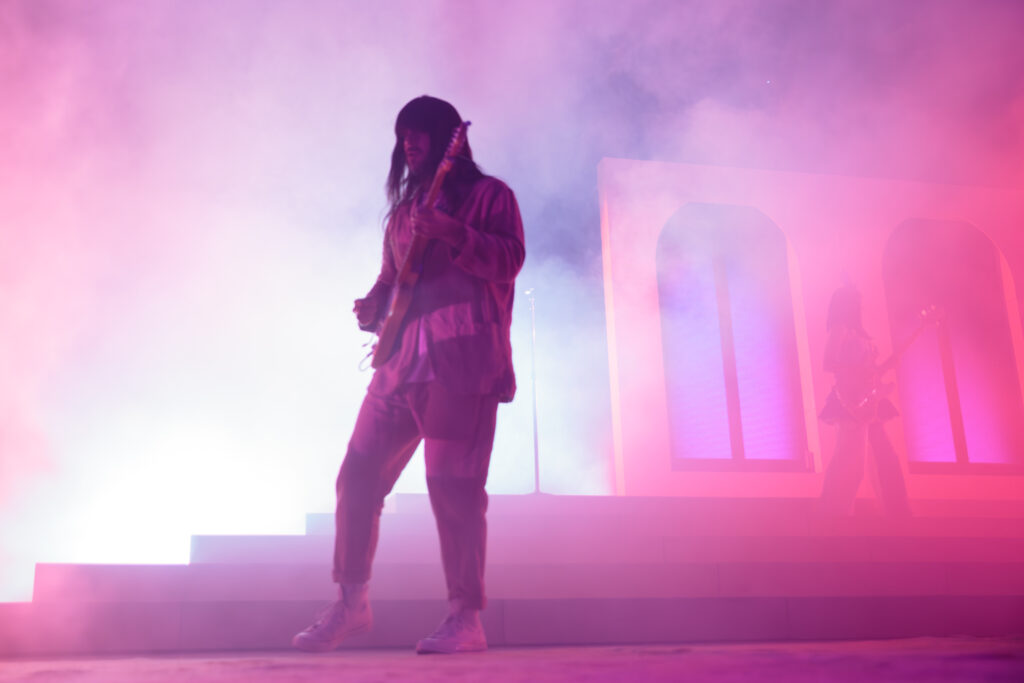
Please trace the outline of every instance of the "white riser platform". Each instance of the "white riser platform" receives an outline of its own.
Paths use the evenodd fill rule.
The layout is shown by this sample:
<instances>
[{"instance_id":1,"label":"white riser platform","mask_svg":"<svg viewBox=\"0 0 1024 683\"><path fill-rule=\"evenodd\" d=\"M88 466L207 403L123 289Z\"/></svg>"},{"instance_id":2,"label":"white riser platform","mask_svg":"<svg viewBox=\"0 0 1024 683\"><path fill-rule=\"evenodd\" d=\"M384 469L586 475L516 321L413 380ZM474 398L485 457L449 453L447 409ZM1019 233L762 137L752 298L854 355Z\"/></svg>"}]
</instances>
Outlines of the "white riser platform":
<instances>
[{"instance_id":1,"label":"white riser platform","mask_svg":"<svg viewBox=\"0 0 1024 683\"><path fill-rule=\"evenodd\" d=\"M688 538L714 536L753 536L796 537L809 536L942 537L957 536L987 538L1000 537L1024 539L1024 506L1014 502L948 501L913 501L917 516L907 519L893 520L877 514L837 518L823 518L817 510L817 501L805 499L692 499L600 497L492 496L488 512L490 533L498 535L529 535L542 528L546 534L556 530L566 535L620 537L637 535ZM427 496L395 495L382 517L382 528L402 529L417 533L433 532L434 524ZM306 533L312 535L334 535L333 514L317 513L306 515Z\"/></svg>"},{"instance_id":2,"label":"white riser platform","mask_svg":"<svg viewBox=\"0 0 1024 683\"><path fill-rule=\"evenodd\" d=\"M971 537L755 536L664 537L639 534L624 539L591 531L586 535L573 535L556 528L534 535L502 535L492 528L489 534L488 564L577 563L665 562L684 563L809 561L814 562L958 562L963 561L1024 562L1024 538ZM191 563L267 563L330 564L333 551L333 538L325 535L291 536L196 536L192 538ZM415 533L383 523L375 564L440 562L440 553L436 530L431 528Z\"/></svg>"},{"instance_id":3,"label":"white riser platform","mask_svg":"<svg viewBox=\"0 0 1024 683\"><path fill-rule=\"evenodd\" d=\"M861 638L937 635L1004 635L1024 633L1024 506L1014 501L914 501L919 517L895 522L868 512L844 519L821 519L812 499L679 499L531 496L493 496L490 505L487 580L490 604L483 617L491 645L514 645ZM282 648L336 592L330 580L333 522L330 515L309 515L307 536L194 536L191 564L159 566L38 564L34 603L0 605L0 654L37 654ZM444 586L436 531L426 496L395 496L384 516L371 594L378 625L373 633L353 640L350 647L410 647L444 615Z\"/></svg>"}]
</instances>

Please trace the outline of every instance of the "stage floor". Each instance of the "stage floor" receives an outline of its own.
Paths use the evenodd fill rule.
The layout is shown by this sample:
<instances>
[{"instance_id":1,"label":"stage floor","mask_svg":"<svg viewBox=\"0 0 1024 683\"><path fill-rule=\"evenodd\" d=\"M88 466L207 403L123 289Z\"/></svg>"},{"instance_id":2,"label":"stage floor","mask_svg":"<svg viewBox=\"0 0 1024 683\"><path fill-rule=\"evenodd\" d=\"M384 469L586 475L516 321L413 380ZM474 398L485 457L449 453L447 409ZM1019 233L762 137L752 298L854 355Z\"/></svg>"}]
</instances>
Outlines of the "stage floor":
<instances>
[{"instance_id":1,"label":"stage floor","mask_svg":"<svg viewBox=\"0 0 1024 683\"><path fill-rule=\"evenodd\" d=\"M810 681L849 682L1024 681L1024 637L1016 638L922 638L874 641L708 645L645 645L581 647L499 648L485 653L450 656L418 656L409 650L352 650L320 655L278 651L167 655L0 660L0 681L139 683L163 681L188 681L192 683L284 681L303 683L326 681L483 681L502 683L509 681L662 681L797 682Z\"/></svg>"}]
</instances>

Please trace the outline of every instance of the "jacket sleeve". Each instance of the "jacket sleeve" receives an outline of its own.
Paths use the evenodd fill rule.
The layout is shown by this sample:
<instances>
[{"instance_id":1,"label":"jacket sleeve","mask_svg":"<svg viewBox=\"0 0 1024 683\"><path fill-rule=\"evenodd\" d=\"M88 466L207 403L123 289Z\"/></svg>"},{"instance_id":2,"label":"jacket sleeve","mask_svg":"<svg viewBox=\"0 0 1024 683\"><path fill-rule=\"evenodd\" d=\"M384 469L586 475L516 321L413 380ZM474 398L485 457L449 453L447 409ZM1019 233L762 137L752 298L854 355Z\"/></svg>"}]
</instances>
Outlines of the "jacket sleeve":
<instances>
[{"instance_id":1,"label":"jacket sleeve","mask_svg":"<svg viewBox=\"0 0 1024 683\"><path fill-rule=\"evenodd\" d=\"M376 317L372 323L362 328L367 331L377 332L387 313L390 294L397 276L397 271L390 239L393 219L388 222L383 243L383 249L381 270L375 282L364 298L366 300L376 307Z\"/></svg>"},{"instance_id":2,"label":"jacket sleeve","mask_svg":"<svg viewBox=\"0 0 1024 683\"><path fill-rule=\"evenodd\" d=\"M454 260L456 265L472 275L489 281L512 282L523 265L525 257L523 226L517 202L513 193L505 184L494 179L484 191L481 201L482 210L478 214L479 218L470 219L477 224L467 223L465 237Z\"/></svg>"}]
</instances>

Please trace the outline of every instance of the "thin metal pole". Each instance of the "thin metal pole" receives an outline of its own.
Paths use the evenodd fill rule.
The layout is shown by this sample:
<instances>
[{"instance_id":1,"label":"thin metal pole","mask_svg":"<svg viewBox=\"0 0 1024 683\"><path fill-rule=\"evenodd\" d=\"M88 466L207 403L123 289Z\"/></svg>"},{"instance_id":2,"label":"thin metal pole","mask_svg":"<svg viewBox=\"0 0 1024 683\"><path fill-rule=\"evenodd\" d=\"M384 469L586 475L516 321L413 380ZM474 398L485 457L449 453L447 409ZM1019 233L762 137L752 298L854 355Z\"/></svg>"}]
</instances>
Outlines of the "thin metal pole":
<instances>
[{"instance_id":1,"label":"thin metal pole","mask_svg":"<svg viewBox=\"0 0 1024 683\"><path fill-rule=\"evenodd\" d=\"M531 288L525 291L530 303L531 319L531 377L533 408L534 463L535 467L535 488L533 493L540 493L539 445L537 396L536 381L536 329L535 306L535 289Z\"/></svg>"}]
</instances>

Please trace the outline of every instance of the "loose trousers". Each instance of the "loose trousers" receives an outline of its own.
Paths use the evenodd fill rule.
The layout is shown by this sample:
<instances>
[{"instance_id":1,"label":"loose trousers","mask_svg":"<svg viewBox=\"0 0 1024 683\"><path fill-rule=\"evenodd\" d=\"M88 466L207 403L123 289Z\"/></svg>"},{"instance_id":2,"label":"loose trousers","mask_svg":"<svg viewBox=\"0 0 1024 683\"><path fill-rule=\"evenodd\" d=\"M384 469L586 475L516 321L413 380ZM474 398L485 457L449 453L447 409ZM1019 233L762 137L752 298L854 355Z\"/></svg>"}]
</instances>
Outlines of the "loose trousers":
<instances>
[{"instance_id":1,"label":"loose trousers","mask_svg":"<svg viewBox=\"0 0 1024 683\"><path fill-rule=\"evenodd\" d=\"M498 401L493 395L454 395L435 381L405 385L387 396L370 392L365 396L337 481L336 531L333 576L336 583L366 583L370 578L384 500L419 444L423 440L428 491L437 527L449 599L468 609L482 609L486 603L484 587L487 494L485 487L494 434Z\"/></svg>"},{"instance_id":2,"label":"loose trousers","mask_svg":"<svg viewBox=\"0 0 1024 683\"><path fill-rule=\"evenodd\" d=\"M865 424L850 420L839 421L835 450L826 472L821 497L823 509L830 514L849 514L864 475L866 450L869 444L874 457L881 498L888 514L899 517L910 515L907 491L898 456L885 430L882 422L878 420Z\"/></svg>"}]
</instances>

